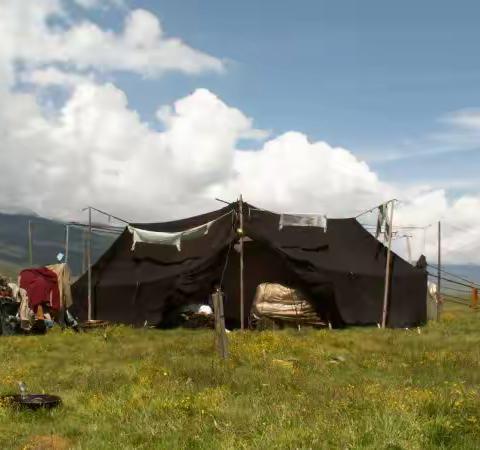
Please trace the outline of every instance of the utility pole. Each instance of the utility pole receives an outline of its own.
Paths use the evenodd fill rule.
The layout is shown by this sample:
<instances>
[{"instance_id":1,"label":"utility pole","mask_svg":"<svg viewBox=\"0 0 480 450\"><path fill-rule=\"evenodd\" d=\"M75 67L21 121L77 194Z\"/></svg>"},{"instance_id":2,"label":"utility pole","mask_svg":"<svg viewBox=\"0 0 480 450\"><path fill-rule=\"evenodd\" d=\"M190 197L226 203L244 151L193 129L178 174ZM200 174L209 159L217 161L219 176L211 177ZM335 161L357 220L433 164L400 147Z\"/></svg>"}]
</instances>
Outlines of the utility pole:
<instances>
[{"instance_id":1,"label":"utility pole","mask_svg":"<svg viewBox=\"0 0 480 450\"><path fill-rule=\"evenodd\" d=\"M240 314L240 318L241 330L244 330L244 242L243 235L244 231L243 228L244 224L243 215L243 200L242 195L240 195L239 202L240 227L239 233L240 235L239 246L240 244Z\"/></svg>"},{"instance_id":2,"label":"utility pole","mask_svg":"<svg viewBox=\"0 0 480 450\"><path fill-rule=\"evenodd\" d=\"M437 273L437 321L440 320L441 312L441 256L441 223L442 222L438 221L438 250Z\"/></svg>"},{"instance_id":3,"label":"utility pole","mask_svg":"<svg viewBox=\"0 0 480 450\"><path fill-rule=\"evenodd\" d=\"M87 232L84 228L82 231L82 275L85 274L86 270L86 234Z\"/></svg>"},{"instance_id":4,"label":"utility pole","mask_svg":"<svg viewBox=\"0 0 480 450\"><path fill-rule=\"evenodd\" d=\"M383 304L382 317L382 328L386 328L387 316L388 304L388 300L390 285L391 258L391 246L393 231L393 215L395 203L395 200L391 200L391 204L390 219L388 240L387 257L386 266L385 283Z\"/></svg>"},{"instance_id":5,"label":"utility pole","mask_svg":"<svg viewBox=\"0 0 480 450\"><path fill-rule=\"evenodd\" d=\"M411 244L410 240L410 236L408 235L406 235L406 242L407 248L408 262L413 265L414 265L414 263L412 257Z\"/></svg>"},{"instance_id":6,"label":"utility pole","mask_svg":"<svg viewBox=\"0 0 480 450\"><path fill-rule=\"evenodd\" d=\"M30 219L28 222L28 246L29 262L29 266L32 267L33 263L33 247L32 238L33 240L32 231L32 222Z\"/></svg>"},{"instance_id":7,"label":"utility pole","mask_svg":"<svg viewBox=\"0 0 480 450\"><path fill-rule=\"evenodd\" d=\"M69 226L70 225L66 224L65 233L65 264L68 264L69 254Z\"/></svg>"},{"instance_id":8,"label":"utility pole","mask_svg":"<svg viewBox=\"0 0 480 450\"><path fill-rule=\"evenodd\" d=\"M92 208L88 206L89 217L89 221L87 239L88 240L87 247L87 259L88 281L88 321L92 321L92 286L91 257L91 253L92 231Z\"/></svg>"}]
</instances>

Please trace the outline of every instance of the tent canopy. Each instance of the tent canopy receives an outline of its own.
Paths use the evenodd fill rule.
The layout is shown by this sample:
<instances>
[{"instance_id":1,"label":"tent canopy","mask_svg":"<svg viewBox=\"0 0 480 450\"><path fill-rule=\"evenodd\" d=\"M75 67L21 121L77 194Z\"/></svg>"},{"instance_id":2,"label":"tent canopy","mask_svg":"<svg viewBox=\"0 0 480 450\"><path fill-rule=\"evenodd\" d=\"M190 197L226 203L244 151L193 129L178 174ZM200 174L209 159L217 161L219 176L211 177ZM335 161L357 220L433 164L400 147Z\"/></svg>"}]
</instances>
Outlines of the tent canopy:
<instances>
[{"instance_id":1,"label":"tent canopy","mask_svg":"<svg viewBox=\"0 0 480 450\"><path fill-rule=\"evenodd\" d=\"M145 322L161 325L172 311L185 304L206 302L216 284L221 284L225 294L225 316L228 328L240 325L240 286L239 254L236 248L239 204L233 203L217 211L177 221L161 223L137 224L132 226L145 230L172 233L194 228L216 219L205 235L182 243L180 252L175 246L138 243L132 252L132 234L126 229L92 268L92 290L94 318L104 320L139 325ZM287 226L279 229L280 215L243 203L244 235L248 237L244 250L245 318L246 324L257 285L263 282L280 283L302 290L322 316L328 318L334 326L375 324L381 321L387 248L360 225L355 218L329 219L327 228L304 226ZM425 269L414 267L397 255L392 253L391 282L387 323L389 327L402 327L418 325L426 321L426 304L427 274ZM81 319L86 319L87 305L87 276L83 275L73 287L74 309Z\"/></svg>"}]
</instances>

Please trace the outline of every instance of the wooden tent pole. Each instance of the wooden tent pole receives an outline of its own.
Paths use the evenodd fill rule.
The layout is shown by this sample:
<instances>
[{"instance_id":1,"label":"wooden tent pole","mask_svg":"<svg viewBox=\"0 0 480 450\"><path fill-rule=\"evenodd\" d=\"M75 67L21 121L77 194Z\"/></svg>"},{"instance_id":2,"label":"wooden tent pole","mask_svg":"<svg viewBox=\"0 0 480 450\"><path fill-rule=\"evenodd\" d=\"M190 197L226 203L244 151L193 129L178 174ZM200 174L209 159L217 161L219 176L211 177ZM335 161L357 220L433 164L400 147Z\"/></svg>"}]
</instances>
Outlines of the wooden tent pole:
<instances>
[{"instance_id":1,"label":"wooden tent pole","mask_svg":"<svg viewBox=\"0 0 480 450\"><path fill-rule=\"evenodd\" d=\"M30 268L33 264L33 246L32 239L33 241L32 230L32 222L30 219L28 222L28 248L29 258L29 262Z\"/></svg>"},{"instance_id":2,"label":"wooden tent pole","mask_svg":"<svg viewBox=\"0 0 480 450\"><path fill-rule=\"evenodd\" d=\"M384 294L382 316L382 328L386 327L387 318L388 302L389 291L390 287L391 255L391 246L393 231L393 215L395 202L393 199L391 202L390 220L388 241L387 258L386 266L385 283Z\"/></svg>"},{"instance_id":3,"label":"wooden tent pole","mask_svg":"<svg viewBox=\"0 0 480 450\"><path fill-rule=\"evenodd\" d=\"M239 202L240 227L240 238L239 242L240 246L240 316L241 330L244 330L244 251L243 228L244 224L243 213L243 200L242 195L240 195Z\"/></svg>"},{"instance_id":4,"label":"wooden tent pole","mask_svg":"<svg viewBox=\"0 0 480 450\"><path fill-rule=\"evenodd\" d=\"M437 320L440 320L441 310L441 223L439 220L438 225L438 251L437 274Z\"/></svg>"},{"instance_id":5,"label":"wooden tent pole","mask_svg":"<svg viewBox=\"0 0 480 450\"><path fill-rule=\"evenodd\" d=\"M88 229L87 258L88 280L88 320L91 321L92 319L92 283L91 260L91 252L92 230L92 211L91 207L88 208L89 214L89 224Z\"/></svg>"}]
</instances>

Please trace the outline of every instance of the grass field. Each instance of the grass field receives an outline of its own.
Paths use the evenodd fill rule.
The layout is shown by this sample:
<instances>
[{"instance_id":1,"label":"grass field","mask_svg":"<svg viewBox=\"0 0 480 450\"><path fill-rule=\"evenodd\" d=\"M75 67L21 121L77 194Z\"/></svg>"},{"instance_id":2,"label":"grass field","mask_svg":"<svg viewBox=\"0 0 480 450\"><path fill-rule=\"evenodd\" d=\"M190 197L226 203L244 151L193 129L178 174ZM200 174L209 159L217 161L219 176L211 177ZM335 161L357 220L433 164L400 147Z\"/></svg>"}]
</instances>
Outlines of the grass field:
<instances>
[{"instance_id":1,"label":"grass field","mask_svg":"<svg viewBox=\"0 0 480 450\"><path fill-rule=\"evenodd\" d=\"M213 357L213 335L207 331L177 331L138 330L122 327L109 328L105 339L103 331L80 334L52 330L46 337L0 337L0 395L17 390L17 380L23 380L31 391L59 394L64 400L64 406L53 412L19 412L0 406L0 449L36 448L127 449L235 448L338 449L362 448L389 449L480 448L480 316L460 306L449 309L440 323L432 323L420 330L382 330L370 328L329 331L236 332L229 335L231 358L225 363Z\"/></svg>"}]
</instances>

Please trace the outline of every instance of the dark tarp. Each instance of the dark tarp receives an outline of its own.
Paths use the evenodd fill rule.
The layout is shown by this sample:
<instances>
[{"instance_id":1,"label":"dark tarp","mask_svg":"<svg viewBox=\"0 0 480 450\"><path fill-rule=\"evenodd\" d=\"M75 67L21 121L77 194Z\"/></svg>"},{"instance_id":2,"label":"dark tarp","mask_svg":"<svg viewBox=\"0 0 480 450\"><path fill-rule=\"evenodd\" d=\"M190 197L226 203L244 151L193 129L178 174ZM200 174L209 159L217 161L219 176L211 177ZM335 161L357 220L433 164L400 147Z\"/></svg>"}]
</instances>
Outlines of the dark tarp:
<instances>
[{"instance_id":1,"label":"dark tarp","mask_svg":"<svg viewBox=\"0 0 480 450\"><path fill-rule=\"evenodd\" d=\"M381 322L386 258L386 248L369 233L354 219L329 219L327 231L313 227L286 227L279 231L279 215L244 204L244 234L249 238L245 244L245 324L247 322L256 287L260 282L276 282L300 289L310 298L321 316L329 319L335 326L375 324ZM154 231L173 232L192 228L232 212L214 223L207 235L197 239L183 242L181 253L173 246L137 244L136 251L131 251L132 235L126 230L92 268L94 318L103 320L140 325L147 321L152 324L162 324L172 311L185 304L206 302L215 284L223 278L227 327L239 327L240 304L239 293L239 255L236 247L237 203L220 210L180 221L154 224L135 224L136 227ZM414 267L395 254L392 254L392 275L387 324L391 327L404 327L418 325L426 321L426 301L427 275L424 269ZM86 319L87 303L87 278L85 274L73 287L74 311L81 319Z\"/></svg>"}]
</instances>

